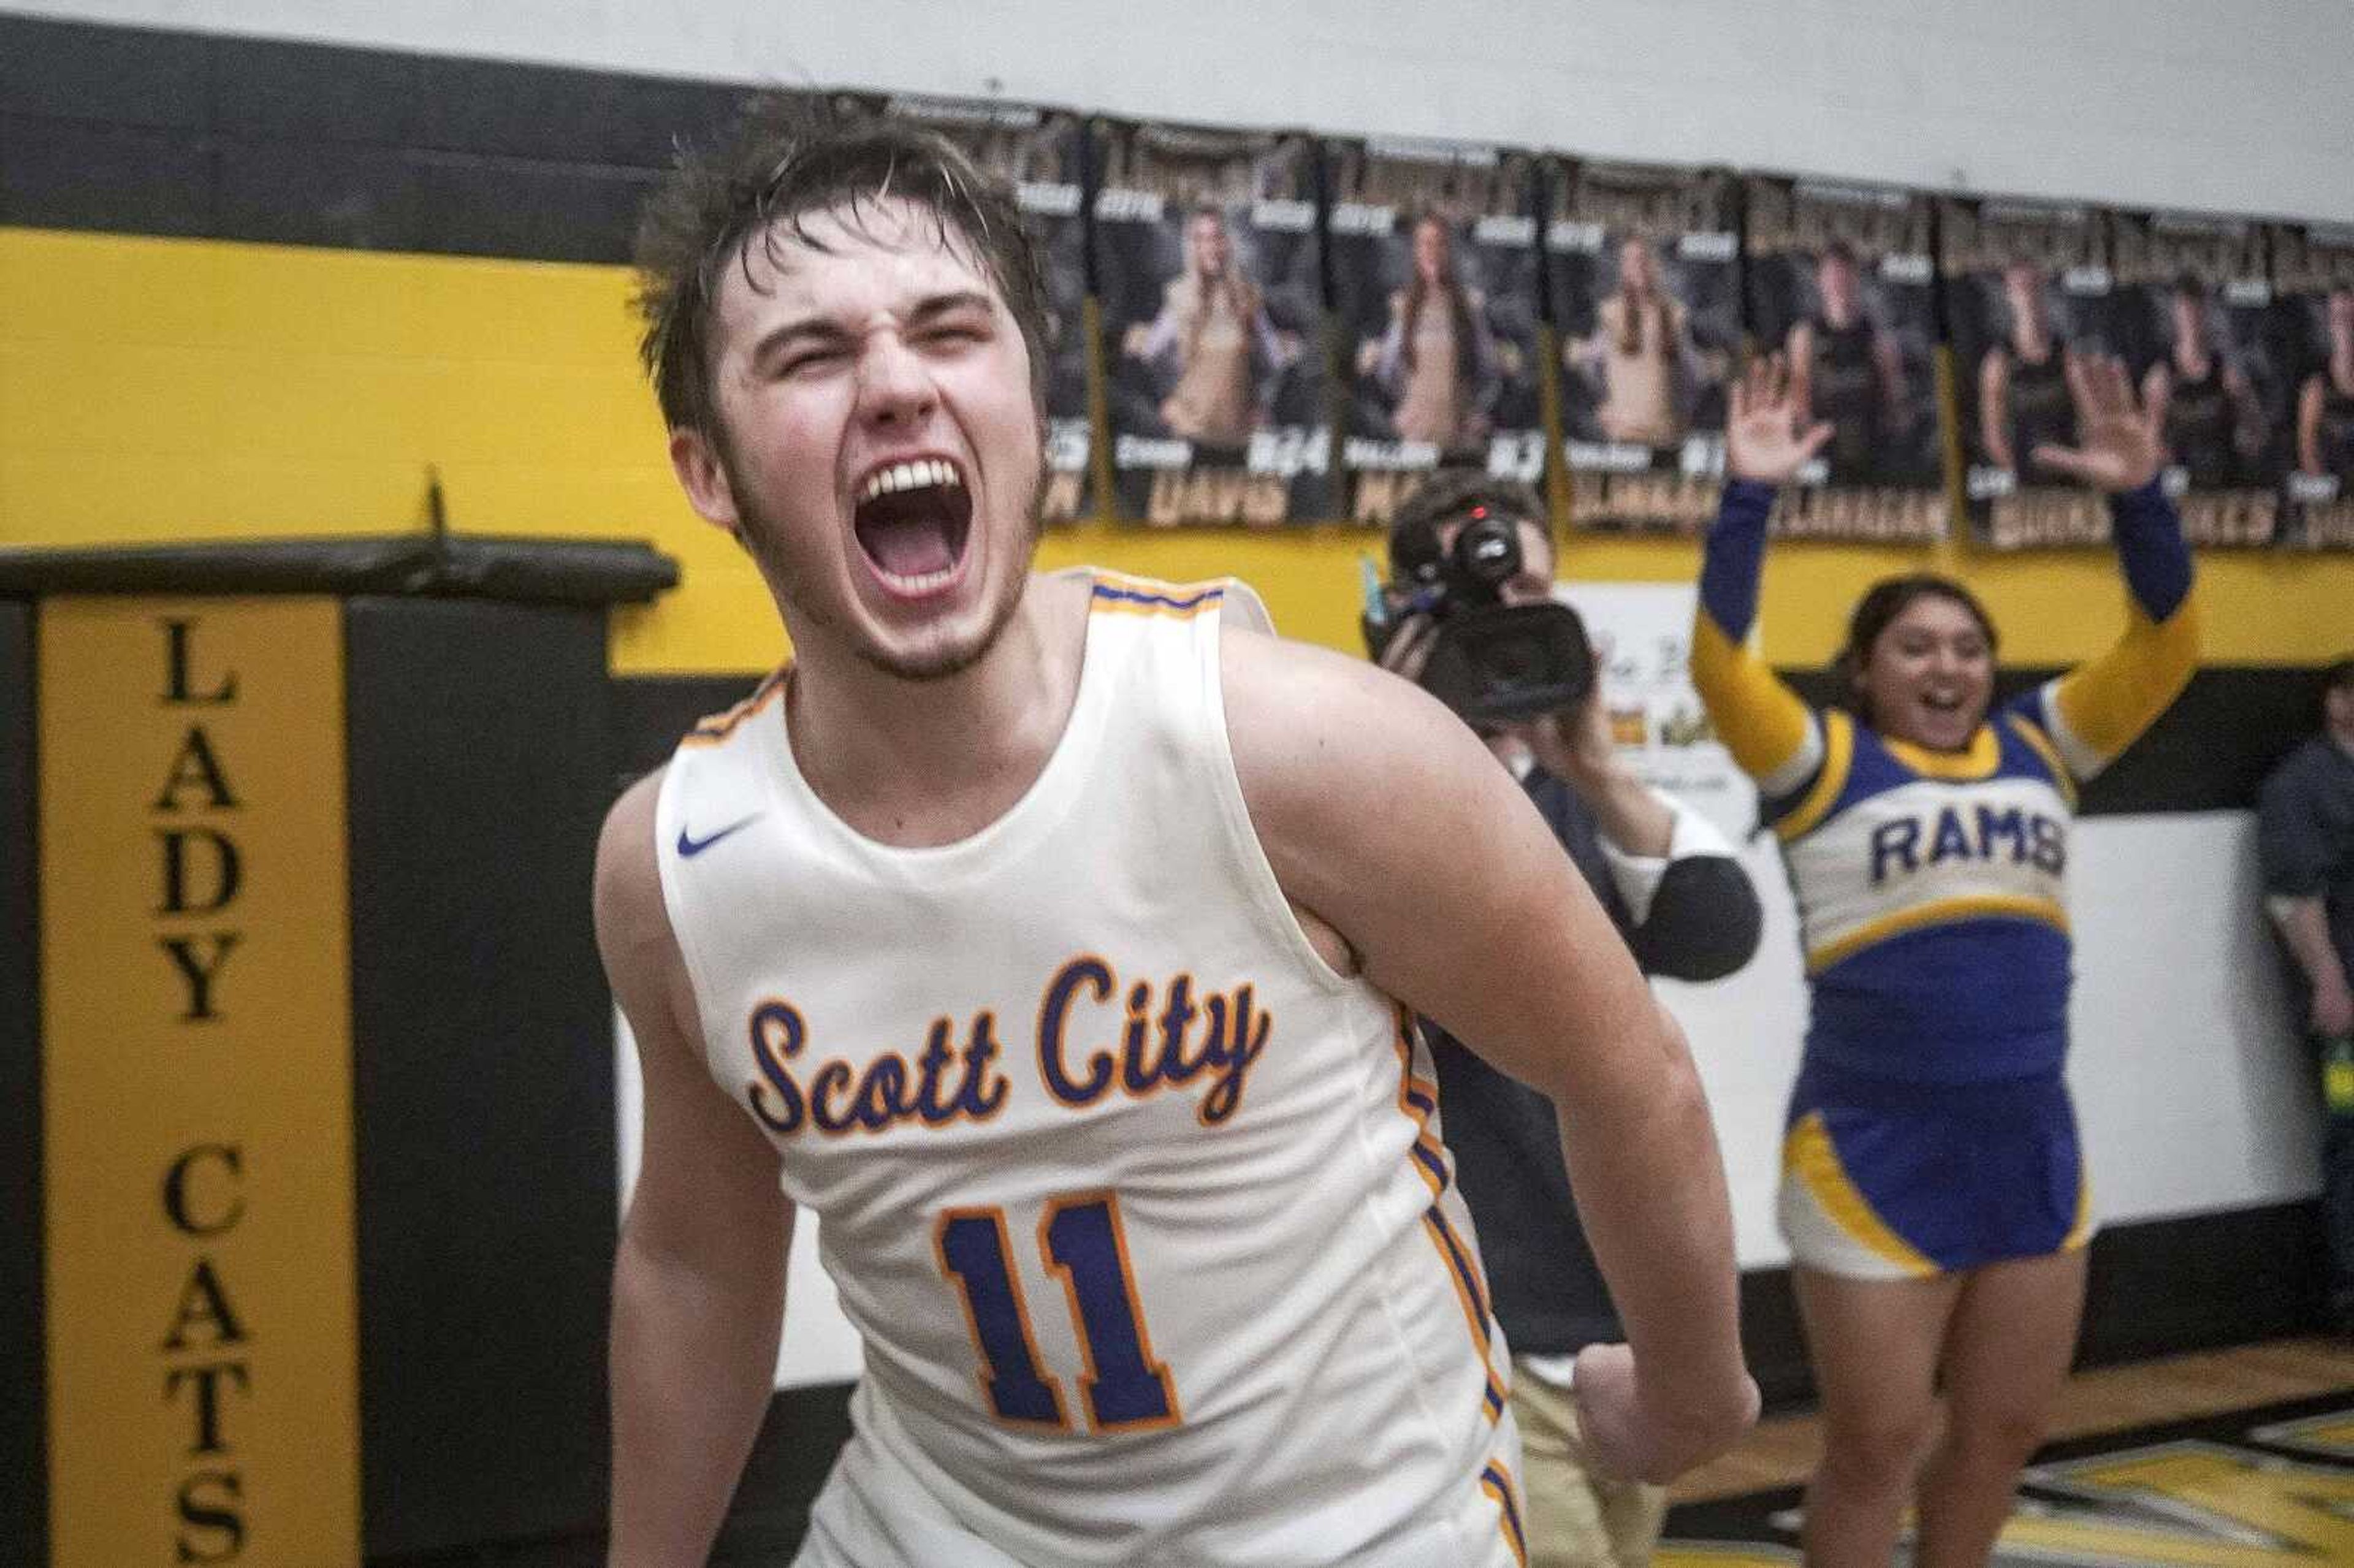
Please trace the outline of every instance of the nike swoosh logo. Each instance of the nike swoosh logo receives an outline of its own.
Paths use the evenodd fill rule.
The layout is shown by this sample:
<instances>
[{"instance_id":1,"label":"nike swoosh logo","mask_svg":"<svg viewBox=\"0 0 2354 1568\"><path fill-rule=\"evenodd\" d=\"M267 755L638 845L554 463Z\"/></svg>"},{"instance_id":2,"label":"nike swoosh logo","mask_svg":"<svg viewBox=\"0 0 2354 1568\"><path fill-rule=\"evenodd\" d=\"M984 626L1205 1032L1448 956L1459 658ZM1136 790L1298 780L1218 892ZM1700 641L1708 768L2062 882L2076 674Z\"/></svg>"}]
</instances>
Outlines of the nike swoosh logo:
<instances>
[{"instance_id":1,"label":"nike swoosh logo","mask_svg":"<svg viewBox=\"0 0 2354 1568\"><path fill-rule=\"evenodd\" d=\"M756 811L698 840L693 837L686 827L682 826L675 846L677 853L683 858L693 858L710 847L758 820L764 813Z\"/></svg>"}]
</instances>

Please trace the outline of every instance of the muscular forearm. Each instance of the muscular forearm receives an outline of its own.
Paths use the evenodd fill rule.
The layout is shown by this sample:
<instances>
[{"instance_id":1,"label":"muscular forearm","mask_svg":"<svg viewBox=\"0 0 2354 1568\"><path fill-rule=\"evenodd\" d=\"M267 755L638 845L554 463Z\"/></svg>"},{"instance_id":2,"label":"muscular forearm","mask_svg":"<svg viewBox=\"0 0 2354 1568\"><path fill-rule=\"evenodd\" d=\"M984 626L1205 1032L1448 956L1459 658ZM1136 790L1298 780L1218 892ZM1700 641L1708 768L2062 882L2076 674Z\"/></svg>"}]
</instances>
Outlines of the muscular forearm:
<instances>
[{"instance_id":1,"label":"muscular forearm","mask_svg":"<svg viewBox=\"0 0 2354 1568\"><path fill-rule=\"evenodd\" d=\"M1658 1070L1614 1086L1589 1084L1558 1097L1564 1153L1583 1224L1628 1332L1644 1402L1667 1425L1683 1464L1698 1463L1734 1440L1754 1413L1738 1331L1738 1278L1727 1187L1706 1101L1679 1030L1659 1012Z\"/></svg>"},{"instance_id":2,"label":"muscular forearm","mask_svg":"<svg viewBox=\"0 0 2354 1568\"><path fill-rule=\"evenodd\" d=\"M1612 758L1597 768L1572 771L1566 779L1593 814L1601 835L1620 853L1629 856L1659 859L1669 854L1676 827L1673 809L1629 769Z\"/></svg>"},{"instance_id":3,"label":"muscular forearm","mask_svg":"<svg viewBox=\"0 0 2354 1568\"><path fill-rule=\"evenodd\" d=\"M2317 992L2349 986L2354 980L2346 973L2330 938L2324 902L2319 896L2299 897L2275 896L2267 900L2267 909L2281 937L2306 980Z\"/></svg>"},{"instance_id":4,"label":"muscular forearm","mask_svg":"<svg viewBox=\"0 0 2354 1568\"><path fill-rule=\"evenodd\" d=\"M641 1245L625 1231L616 1266L610 1360L612 1417L611 1568L694 1568L706 1561L769 1402L783 1307L783 1264L731 1277L708 1273Z\"/></svg>"}]
</instances>

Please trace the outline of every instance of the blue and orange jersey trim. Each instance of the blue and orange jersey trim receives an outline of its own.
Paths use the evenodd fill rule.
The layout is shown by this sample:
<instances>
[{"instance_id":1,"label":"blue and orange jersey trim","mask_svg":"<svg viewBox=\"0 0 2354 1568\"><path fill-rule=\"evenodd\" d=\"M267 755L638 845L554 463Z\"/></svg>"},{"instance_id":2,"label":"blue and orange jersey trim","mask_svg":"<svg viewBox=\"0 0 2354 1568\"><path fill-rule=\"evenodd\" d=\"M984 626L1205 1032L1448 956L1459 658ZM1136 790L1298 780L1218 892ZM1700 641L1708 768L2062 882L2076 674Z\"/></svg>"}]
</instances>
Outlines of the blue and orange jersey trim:
<instances>
[{"instance_id":1,"label":"blue and orange jersey trim","mask_svg":"<svg viewBox=\"0 0 2354 1568\"><path fill-rule=\"evenodd\" d=\"M1500 1528L1518 1568L1526 1568L1528 1559L1525 1531L1517 1491L1509 1470L1500 1461L1488 1463L1480 1472L1479 1486L1497 1505L1500 1512Z\"/></svg>"},{"instance_id":2,"label":"blue and orange jersey trim","mask_svg":"<svg viewBox=\"0 0 2354 1568\"><path fill-rule=\"evenodd\" d=\"M788 663L768 675L747 698L721 713L705 716L680 741L682 746L709 746L724 741L746 722L765 709L783 694L790 667Z\"/></svg>"},{"instance_id":3,"label":"blue and orange jersey trim","mask_svg":"<svg viewBox=\"0 0 2354 1568\"><path fill-rule=\"evenodd\" d=\"M1430 1190L1433 1201L1424 1213L1422 1224L1441 1260L1480 1354L1485 1381L1483 1412L1491 1422L1501 1418L1509 1390L1496 1370L1493 1321L1483 1277L1473 1251L1456 1229L1440 1202L1451 1184L1451 1165L1441 1143L1427 1125L1437 1108L1438 1085L1415 1072L1414 1046L1419 1035L1413 1013L1402 1006L1395 1009L1394 1044L1400 1060L1399 1109L1416 1125L1416 1138L1409 1151L1416 1173Z\"/></svg>"},{"instance_id":4,"label":"blue and orange jersey trim","mask_svg":"<svg viewBox=\"0 0 2354 1568\"><path fill-rule=\"evenodd\" d=\"M1124 613L1189 620L1221 607L1228 587L1225 580L1179 586L1153 579L1131 577L1097 568L1095 572L1090 610L1094 612Z\"/></svg>"}]
</instances>

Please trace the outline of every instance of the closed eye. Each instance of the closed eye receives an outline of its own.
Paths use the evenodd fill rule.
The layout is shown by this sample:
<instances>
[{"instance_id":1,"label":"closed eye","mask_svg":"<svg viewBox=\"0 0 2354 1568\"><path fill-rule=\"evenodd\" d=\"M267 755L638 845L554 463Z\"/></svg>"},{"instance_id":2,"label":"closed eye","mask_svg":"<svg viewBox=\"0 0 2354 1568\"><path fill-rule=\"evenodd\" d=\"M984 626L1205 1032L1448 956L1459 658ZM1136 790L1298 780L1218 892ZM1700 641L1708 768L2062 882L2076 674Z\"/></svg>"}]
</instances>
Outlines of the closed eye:
<instances>
[{"instance_id":1,"label":"closed eye","mask_svg":"<svg viewBox=\"0 0 2354 1568\"><path fill-rule=\"evenodd\" d=\"M798 350L780 357L774 366L774 374L779 377L789 377L822 370L843 362L846 357L845 351L833 345Z\"/></svg>"}]
</instances>

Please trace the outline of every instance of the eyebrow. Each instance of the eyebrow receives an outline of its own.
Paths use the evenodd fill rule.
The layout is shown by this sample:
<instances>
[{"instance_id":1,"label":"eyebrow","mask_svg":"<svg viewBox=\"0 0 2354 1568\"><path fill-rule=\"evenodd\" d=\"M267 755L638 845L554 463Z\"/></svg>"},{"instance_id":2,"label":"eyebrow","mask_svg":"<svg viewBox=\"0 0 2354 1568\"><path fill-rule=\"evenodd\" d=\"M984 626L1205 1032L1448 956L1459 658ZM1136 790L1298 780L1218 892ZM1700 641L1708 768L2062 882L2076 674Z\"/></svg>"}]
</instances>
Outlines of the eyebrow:
<instances>
[{"instance_id":1,"label":"eyebrow","mask_svg":"<svg viewBox=\"0 0 2354 1568\"><path fill-rule=\"evenodd\" d=\"M831 344L844 342L854 335L832 319L820 315L812 315L778 324L755 344L749 356L757 363L802 341ZM946 291L922 296L904 314L909 327L919 327L963 310L977 310L993 316L993 301L988 293L977 289Z\"/></svg>"}]
</instances>

